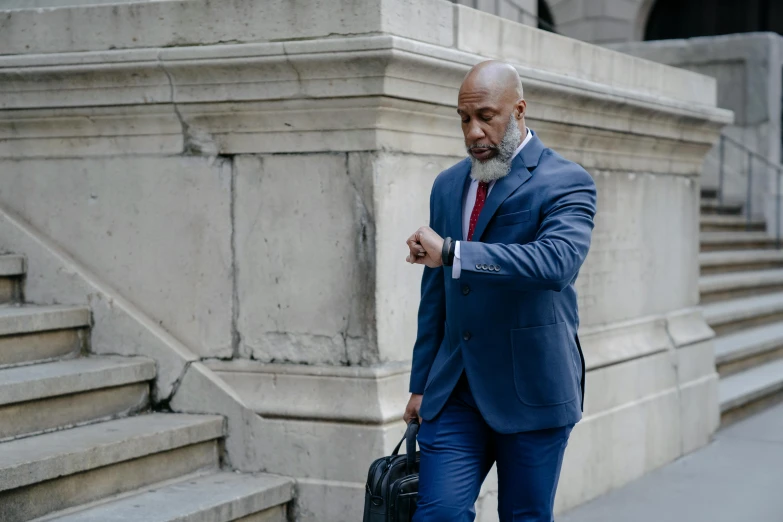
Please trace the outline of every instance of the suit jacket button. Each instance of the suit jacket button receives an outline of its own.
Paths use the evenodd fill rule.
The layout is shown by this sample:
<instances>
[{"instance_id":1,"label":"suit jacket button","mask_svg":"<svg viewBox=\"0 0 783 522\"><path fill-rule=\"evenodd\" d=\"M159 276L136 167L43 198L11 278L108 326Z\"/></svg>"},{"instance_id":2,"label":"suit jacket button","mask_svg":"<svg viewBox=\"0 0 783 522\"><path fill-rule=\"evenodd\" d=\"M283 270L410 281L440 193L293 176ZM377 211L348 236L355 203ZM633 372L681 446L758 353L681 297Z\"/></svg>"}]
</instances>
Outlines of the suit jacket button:
<instances>
[{"instance_id":1,"label":"suit jacket button","mask_svg":"<svg viewBox=\"0 0 783 522\"><path fill-rule=\"evenodd\" d=\"M463 285L461 291L462 289L462 294L466 296L470 293L470 287L467 285Z\"/></svg>"},{"instance_id":2,"label":"suit jacket button","mask_svg":"<svg viewBox=\"0 0 783 522\"><path fill-rule=\"evenodd\" d=\"M495 267L495 271L499 272L501 269L501 267L497 265Z\"/></svg>"},{"instance_id":3,"label":"suit jacket button","mask_svg":"<svg viewBox=\"0 0 783 522\"><path fill-rule=\"evenodd\" d=\"M482 270L486 270L485 271L489 268L488 267L486 264L482 264L481 266Z\"/></svg>"},{"instance_id":4,"label":"suit jacket button","mask_svg":"<svg viewBox=\"0 0 783 522\"><path fill-rule=\"evenodd\" d=\"M468 341L470 340L472 336L470 332L469 331L465 331L463 335L463 339L466 341Z\"/></svg>"},{"instance_id":5,"label":"suit jacket button","mask_svg":"<svg viewBox=\"0 0 783 522\"><path fill-rule=\"evenodd\" d=\"M476 264L476 268L477 270L481 270L481 266L480 264Z\"/></svg>"}]
</instances>

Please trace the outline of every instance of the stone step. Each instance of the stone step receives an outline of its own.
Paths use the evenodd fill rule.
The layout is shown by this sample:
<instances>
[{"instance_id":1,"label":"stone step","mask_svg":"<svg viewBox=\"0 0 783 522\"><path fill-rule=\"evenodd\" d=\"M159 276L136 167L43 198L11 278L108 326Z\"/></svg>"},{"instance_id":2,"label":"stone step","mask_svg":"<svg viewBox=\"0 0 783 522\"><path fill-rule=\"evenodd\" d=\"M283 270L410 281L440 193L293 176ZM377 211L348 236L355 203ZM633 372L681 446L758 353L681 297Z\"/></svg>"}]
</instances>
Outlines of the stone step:
<instances>
[{"instance_id":1,"label":"stone step","mask_svg":"<svg viewBox=\"0 0 783 522\"><path fill-rule=\"evenodd\" d=\"M766 231L766 222L762 219L753 219L749 224L745 216L721 215L702 215L700 218L700 227L701 231Z\"/></svg>"},{"instance_id":2,"label":"stone step","mask_svg":"<svg viewBox=\"0 0 783 522\"><path fill-rule=\"evenodd\" d=\"M703 252L699 254L699 259L702 275L706 275L751 270L758 270L770 268L783 268L783 250L771 249L764 250L746 250Z\"/></svg>"},{"instance_id":3,"label":"stone step","mask_svg":"<svg viewBox=\"0 0 783 522\"><path fill-rule=\"evenodd\" d=\"M73 359L4 369L0 370L0 439L35 433L72 426L101 419L124 416L147 408L149 396L149 380L154 378L156 370L154 361L148 359L109 356Z\"/></svg>"},{"instance_id":4,"label":"stone step","mask_svg":"<svg viewBox=\"0 0 783 522\"><path fill-rule=\"evenodd\" d=\"M219 462L217 439L223 435L223 418L219 416L164 414L149 414L98 423L0 443L0 519L4 522L21 522L48 514L206 469L217 469Z\"/></svg>"},{"instance_id":5,"label":"stone step","mask_svg":"<svg viewBox=\"0 0 783 522\"><path fill-rule=\"evenodd\" d=\"M85 344L85 331L90 325L90 309L82 306L36 306L32 305L16 306L0 306L0 367L9 365L24 364L77 355Z\"/></svg>"},{"instance_id":6,"label":"stone step","mask_svg":"<svg viewBox=\"0 0 783 522\"><path fill-rule=\"evenodd\" d=\"M770 249L776 247L776 241L774 237L770 237L766 232L727 232L702 232L700 235L700 244L702 252L734 250L765 249Z\"/></svg>"},{"instance_id":7,"label":"stone step","mask_svg":"<svg viewBox=\"0 0 783 522\"><path fill-rule=\"evenodd\" d=\"M264 474L243 474L227 472L217 472L206 475L193 476L148 488L137 493L65 514L52 514L35 522L123 522L132 521L155 522L226 522L240 520L250 522L285 522L287 518L287 504L293 497L293 481L287 478Z\"/></svg>"},{"instance_id":8,"label":"stone step","mask_svg":"<svg viewBox=\"0 0 783 522\"><path fill-rule=\"evenodd\" d=\"M711 214L734 215L740 215L743 209L743 205L738 203L726 203L720 204L716 198L702 198L700 206L702 214Z\"/></svg>"},{"instance_id":9,"label":"stone step","mask_svg":"<svg viewBox=\"0 0 783 522\"><path fill-rule=\"evenodd\" d=\"M0 255L0 303L5 303L20 302L22 298L22 281L26 271L26 265L24 256L12 255Z\"/></svg>"},{"instance_id":10,"label":"stone step","mask_svg":"<svg viewBox=\"0 0 783 522\"><path fill-rule=\"evenodd\" d=\"M702 304L752 295L757 295L775 292L783 290L783 269L762 270L708 275L701 276L699 280L699 288Z\"/></svg>"},{"instance_id":11,"label":"stone step","mask_svg":"<svg viewBox=\"0 0 783 522\"><path fill-rule=\"evenodd\" d=\"M749 368L755 367L772 360L783 358L783 322L775 322L767 325L746 329L730 334L716 337L714 345L717 369L721 377L732 375Z\"/></svg>"},{"instance_id":12,"label":"stone step","mask_svg":"<svg viewBox=\"0 0 783 522\"><path fill-rule=\"evenodd\" d=\"M709 325L720 335L729 333L753 326L767 324L783 320L783 293L772 293L763 295L746 297L706 304L703 309L705 318Z\"/></svg>"},{"instance_id":13,"label":"stone step","mask_svg":"<svg viewBox=\"0 0 783 522\"><path fill-rule=\"evenodd\" d=\"M722 425L727 425L737 421L783 400L783 360L775 360L762 365L721 379L719 385L719 391Z\"/></svg>"}]
</instances>

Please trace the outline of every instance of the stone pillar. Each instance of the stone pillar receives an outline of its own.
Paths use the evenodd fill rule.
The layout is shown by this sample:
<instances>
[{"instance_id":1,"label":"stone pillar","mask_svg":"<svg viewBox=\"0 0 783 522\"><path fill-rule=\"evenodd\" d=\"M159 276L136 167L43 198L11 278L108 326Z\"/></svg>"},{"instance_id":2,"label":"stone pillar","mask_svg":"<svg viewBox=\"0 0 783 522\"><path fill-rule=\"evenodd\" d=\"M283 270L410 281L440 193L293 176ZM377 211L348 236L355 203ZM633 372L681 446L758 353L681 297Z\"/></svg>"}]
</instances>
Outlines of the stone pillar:
<instances>
[{"instance_id":1,"label":"stone pillar","mask_svg":"<svg viewBox=\"0 0 783 522\"><path fill-rule=\"evenodd\" d=\"M359 519L367 468L373 459L388 453L401 435L421 271L404 263L406 235L426 221L430 187L436 174L465 156L455 106L458 87L469 66L489 57L511 61L521 73L529 106L529 124L549 146L585 166L597 182L599 198L593 247L578 283L588 375L585 417L572 434L557 507L566 509L627 482L706 443L719 418L710 331L697 308L699 174L702 158L732 115L716 107L715 80L575 41L441 0L392 0L230 1L184 0L7 12L0 38L0 90L0 208L19 216L138 309L140 324L158 324L200 358L260 417L261 436L246 439L266 470L298 479L296 517L300 521L337 522ZM51 296L51 272L33 267L30 298ZM480 499L481 520L492 520L497 488L490 478ZM207 391L192 385L191 403L208 402ZM95 351L110 351L110 337L92 340ZM178 381L158 382L160 390L177 389Z\"/></svg>"}]
</instances>

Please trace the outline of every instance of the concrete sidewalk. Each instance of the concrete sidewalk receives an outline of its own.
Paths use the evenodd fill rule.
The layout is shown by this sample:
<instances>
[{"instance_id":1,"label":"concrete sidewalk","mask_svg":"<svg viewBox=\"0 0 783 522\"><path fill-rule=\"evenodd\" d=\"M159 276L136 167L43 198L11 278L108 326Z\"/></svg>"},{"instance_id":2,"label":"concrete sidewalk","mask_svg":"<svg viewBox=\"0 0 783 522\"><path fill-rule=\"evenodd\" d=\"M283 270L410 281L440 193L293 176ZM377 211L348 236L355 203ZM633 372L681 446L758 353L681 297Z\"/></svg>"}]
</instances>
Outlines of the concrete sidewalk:
<instances>
[{"instance_id":1,"label":"concrete sidewalk","mask_svg":"<svg viewBox=\"0 0 783 522\"><path fill-rule=\"evenodd\" d=\"M714 442L705 448L658 470L624 487L577 508L557 518L557 522L783 522L783 404L718 432Z\"/></svg>"}]
</instances>

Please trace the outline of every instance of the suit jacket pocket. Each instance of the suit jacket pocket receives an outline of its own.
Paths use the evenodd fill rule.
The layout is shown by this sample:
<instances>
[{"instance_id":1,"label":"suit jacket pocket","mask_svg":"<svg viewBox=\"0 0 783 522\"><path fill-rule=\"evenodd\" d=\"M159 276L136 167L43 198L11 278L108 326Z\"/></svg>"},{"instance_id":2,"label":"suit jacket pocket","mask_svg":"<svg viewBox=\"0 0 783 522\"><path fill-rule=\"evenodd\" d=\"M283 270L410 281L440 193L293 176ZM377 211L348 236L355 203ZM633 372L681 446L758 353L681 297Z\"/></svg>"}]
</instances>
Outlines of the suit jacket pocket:
<instances>
[{"instance_id":1,"label":"suit jacket pocket","mask_svg":"<svg viewBox=\"0 0 783 522\"><path fill-rule=\"evenodd\" d=\"M493 222L495 226L507 226L529 221L531 217L531 212L529 209L517 212L509 213L508 214L496 215Z\"/></svg>"},{"instance_id":2,"label":"suit jacket pocket","mask_svg":"<svg viewBox=\"0 0 783 522\"><path fill-rule=\"evenodd\" d=\"M573 401L577 394L578 382L572 354L574 340L569 338L567 326L564 322L551 325L512 330L511 339L515 387L520 401L531 406L552 406Z\"/></svg>"}]
</instances>

